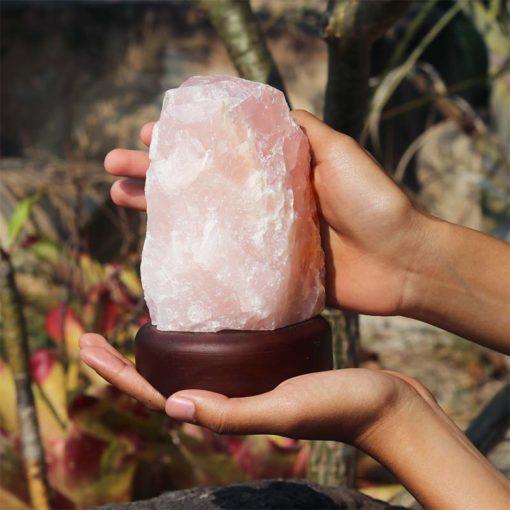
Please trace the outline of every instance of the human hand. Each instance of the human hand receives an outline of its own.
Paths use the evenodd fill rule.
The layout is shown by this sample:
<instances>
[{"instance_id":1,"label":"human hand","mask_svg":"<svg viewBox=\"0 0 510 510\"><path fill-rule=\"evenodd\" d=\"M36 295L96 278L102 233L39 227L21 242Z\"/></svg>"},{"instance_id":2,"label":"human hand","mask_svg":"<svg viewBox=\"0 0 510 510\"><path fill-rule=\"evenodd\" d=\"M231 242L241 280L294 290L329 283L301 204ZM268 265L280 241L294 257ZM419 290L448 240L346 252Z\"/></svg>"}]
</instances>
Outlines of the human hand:
<instances>
[{"instance_id":1,"label":"human hand","mask_svg":"<svg viewBox=\"0 0 510 510\"><path fill-rule=\"evenodd\" d=\"M362 369L348 369L308 374L292 378L282 383L270 392L246 398L229 398L209 391L197 390L179 391L167 400L137 372L133 363L118 352L101 335L90 333L82 336L80 340L80 358L105 379L122 391L154 410L163 411L175 419L201 425L221 434L255 434L266 433L304 439L318 439L342 441L361 446L363 437L371 434L374 429L395 418L402 409L411 405L414 399L432 399L431 395L413 379L391 372Z\"/></svg>"},{"instance_id":2,"label":"human hand","mask_svg":"<svg viewBox=\"0 0 510 510\"><path fill-rule=\"evenodd\" d=\"M242 398L230 398L213 392L191 389L178 392L166 400L137 372L133 364L119 353L100 335L86 334L80 339L81 359L118 388L155 410L165 411L171 418L204 426L216 432L226 434L274 434L303 439L337 440L353 444L375 458L392 471L425 508L436 509L448 508L453 510L486 508L505 509L510 497L509 483L471 444L442 411L426 388L411 378L394 372L359 369L347 369L302 375L286 381L271 391L257 396Z\"/></svg>"},{"instance_id":3,"label":"human hand","mask_svg":"<svg viewBox=\"0 0 510 510\"><path fill-rule=\"evenodd\" d=\"M296 111L292 114L309 138L312 155L312 177L320 211L322 242L326 257L326 280L327 302L331 306L373 315L402 315L425 321L499 351L510 353L510 293L507 288L510 275L510 245L478 232L433 218L417 210L402 191L363 148L351 138L335 131L308 112ZM123 178L112 185L111 196L118 205L144 210L146 206L143 183L149 164L147 152L116 149L107 155L104 165L108 172ZM142 141L149 146L154 123L143 126L141 134Z\"/></svg>"},{"instance_id":4,"label":"human hand","mask_svg":"<svg viewBox=\"0 0 510 510\"><path fill-rule=\"evenodd\" d=\"M293 116L307 134L310 141L313 157L313 181L317 195L321 214L322 236L327 265L326 283L329 305L364 313L383 315L402 313L405 302L405 290L406 276L422 238L420 234L421 216L413 207L405 195L384 172L371 156L352 139L333 130L314 116L304 111L294 111ZM148 152L116 149L108 154L105 160L105 168L110 174L123 177L112 186L111 197L117 205L143 210L146 206L143 183L149 164ZM154 123L142 127L141 138L145 145L149 145Z\"/></svg>"}]
</instances>

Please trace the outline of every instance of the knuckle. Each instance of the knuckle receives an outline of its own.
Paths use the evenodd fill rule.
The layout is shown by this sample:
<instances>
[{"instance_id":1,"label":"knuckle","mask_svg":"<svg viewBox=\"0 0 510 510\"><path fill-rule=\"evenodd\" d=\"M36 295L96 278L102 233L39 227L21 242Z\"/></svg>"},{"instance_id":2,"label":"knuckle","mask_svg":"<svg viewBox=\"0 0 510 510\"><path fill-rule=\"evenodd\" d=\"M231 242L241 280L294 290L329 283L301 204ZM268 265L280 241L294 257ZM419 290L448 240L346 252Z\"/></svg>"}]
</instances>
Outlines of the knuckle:
<instances>
[{"instance_id":1,"label":"knuckle","mask_svg":"<svg viewBox=\"0 0 510 510\"><path fill-rule=\"evenodd\" d=\"M306 110L302 109L293 109L291 113L292 113L293 116L297 117L301 117L305 116L309 114Z\"/></svg>"},{"instance_id":2,"label":"knuckle","mask_svg":"<svg viewBox=\"0 0 510 510\"><path fill-rule=\"evenodd\" d=\"M114 373L115 377L121 379L119 378L129 377L129 373L131 368L129 365L125 364L123 366L115 369Z\"/></svg>"},{"instance_id":3,"label":"knuckle","mask_svg":"<svg viewBox=\"0 0 510 510\"><path fill-rule=\"evenodd\" d=\"M155 389L151 389L146 402L145 404L149 409L157 411L161 410L161 401L162 397L160 393Z\"/></svg>"},{"instance_id":4,"label":"knuckle","mask_svg":"<svg viewBox=\"0 0 510 510\"><path fill-rule=\"evenodd\" d=\"M350 136L340 132L332 131L328 134L324 144L325 150L325 155L323 159L332 162L345 159L346 154L351 154L362 149L356 140Z\"/></svg>"},{"instance_id":5,"label":"knuckle","mask_svg":"<svg viewBox=\"0 0 510 510\"><path fill-rule=\"evenodd\" d=\"M360 148L359 143L352 137L344 133L338 132L334 134L337 147L343 151L347 151Z\"/></svg>"},{"instance_id":6,"label":"knuckle","mask_svg":"<svg viewBox=\"0 0 510 510\"><path fill-rule=\"evenodd\" d=\"M213 422L211 427L213 431L221 435L226 434L230 431L230 427L229 416L230 414L228 409L228 405L224 405L226 406L222 406L219 412Z\"/></svg>"}]
</instances>

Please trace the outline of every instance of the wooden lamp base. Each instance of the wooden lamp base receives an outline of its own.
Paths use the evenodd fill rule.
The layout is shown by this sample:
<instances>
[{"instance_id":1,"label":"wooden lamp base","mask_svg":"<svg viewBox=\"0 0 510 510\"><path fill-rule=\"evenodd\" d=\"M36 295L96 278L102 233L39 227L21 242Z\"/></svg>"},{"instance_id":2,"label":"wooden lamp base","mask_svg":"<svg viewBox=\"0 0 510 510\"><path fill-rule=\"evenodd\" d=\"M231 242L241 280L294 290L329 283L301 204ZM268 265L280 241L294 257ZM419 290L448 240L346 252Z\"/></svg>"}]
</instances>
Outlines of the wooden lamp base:
<instances>
[{"instance_id":1,"label":"wooden lamp base","mask_svg":"<svg viewBox=\"0 0 510 510\"><path fill-rule=\"evenodd\" d=\"M214 333L188 332L164 332L147 323L138 331L135 341L136 368L165 398L182 389L202 389L216 392L232 397L240 397L254 395L269 391L285 380L298 375L333 369L331 331L328 323L323 317L317 316L306 321L272 331L252 331L226 330Z\"/></svg>"}]
</instances>

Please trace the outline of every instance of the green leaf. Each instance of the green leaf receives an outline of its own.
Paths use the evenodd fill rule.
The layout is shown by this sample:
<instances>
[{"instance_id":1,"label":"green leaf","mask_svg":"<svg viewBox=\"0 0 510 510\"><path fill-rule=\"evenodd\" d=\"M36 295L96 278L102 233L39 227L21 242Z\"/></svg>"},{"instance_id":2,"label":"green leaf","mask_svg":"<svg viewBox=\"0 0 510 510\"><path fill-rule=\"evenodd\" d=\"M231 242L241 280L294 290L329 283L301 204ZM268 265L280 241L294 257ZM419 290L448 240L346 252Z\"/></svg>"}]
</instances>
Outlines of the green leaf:
<instances>
[{"instance_id":1,"label":"green leaf","mask_svg":"<svg viewBox=\"0 0 510 510\"><path fill-rule=\"evenodd\" d=\"M406 32L398 44L390 59L386 73L391 69L397 67L406 53L409 45L427 17L434 7L438 0L427 0L421 5L420 9L410 22Z\"/></svg>"},{"instance_id":2,"label":"green leaf","mask_svg":"<svg viewBox=\"0 0 510 510\"><path fill-rule=\"evenodd\" d=\"M486 8L483 2L474 0L463 6L464 12L472 21L476 28L483 37L491 55L491 74L495 75L502 71L506 73L510 68L508 64L510 60L510 25L507 12L502 3L497 0L490 2L490 8ZM504 147L510 147L510 113L507 105L510 94L510 84L508 79L504 78L493 82L490 101L492 114L497 130L498 135Z\"/></svg>"},{"instance_id":3,"label":"green leaf","mask_svg":"<svg viewBox=\"0 0 510 510\"><path fill-rule=\"evenodd\" d=\"M49 240L41 240L37 241L30 246L30 250L36 255L38 259L49 262L53 263L57 263L62 253L57 244Z\"/></svg>"},{"instance_id":4,"label":"green leaf","mask_svg":"<svg viewBox=\"0 0 510 510\"><path fill-rule=\"evenodd\" d=\"M11 247L16 241L23 230L29 218L32 208L39 199L41 194L37 193L31 197L28 197L18 202L10 218L8 226L8 247Z\"/></svg>"},{"instance_id":5,"label":"green leaf","mask_svg":"<svg viewBox=\"0 0 510 510\"><path fill-rule=\"evenodd\" d=\"M362 137L364 138L368 131L375 146L379 148L380 144L379 137L379 125L381 116L384 109L389 100L400 84L412 70L423 53L436 37L446 26L461 9L465 2L461 0L453 5L430 30L402 64L386 74L377 88L373 96L368 117L366 123Z\"/></svg>"},{"instance_id":6,"label":"green leaf","mask_svg":"<svg viewBox=\"0 0 510 510\"><path fill-rule=\"evenodd\" d=\"M416 138L408 147L401 158L394 173L394 178L396 182L402 182L407 166L419 150L432 138L437 135L437 131L444 128L444 123L440 123L432 126L427 129Z\"/></svg>"}]
</instances>

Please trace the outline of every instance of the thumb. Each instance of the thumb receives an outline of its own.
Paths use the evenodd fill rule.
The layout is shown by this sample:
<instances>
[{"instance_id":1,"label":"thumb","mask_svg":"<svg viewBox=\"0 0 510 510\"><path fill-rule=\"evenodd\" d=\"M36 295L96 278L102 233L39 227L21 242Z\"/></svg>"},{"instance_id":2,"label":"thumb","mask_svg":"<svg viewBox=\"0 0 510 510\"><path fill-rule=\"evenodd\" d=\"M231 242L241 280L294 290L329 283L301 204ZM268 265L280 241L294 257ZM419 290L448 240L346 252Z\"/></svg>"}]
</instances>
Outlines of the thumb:
<instances>
[{"instance_id":1,"label":"thumb","mask_svg":"<svg viewBox=\"0 0 510 510\"><path fill-rule=\"evenodd\" d=\"M221 434L257 434L270 433L275 434L288 432L291 413L289 411L289 403L282 393L276 389L269 392L256 396L241 398L229 398L221 394L202 390L183 390L172 395L166 402L165 411L171 417L178 420L203 426Z\"/></svg>"},{"instance_id":2,"label":"thumb","mask_svg":"<svg viewBox=\"0 0 510 510\"><path fill-rule=\"evenodd\" d=\"M304 110L293 110L292 115L294 119L300 126L307 136L309 140L314 162L317 165L324 161L341 160L345 158L345 155L365 158L370 157L360 145L351 137L343 133L336 131L318 118L312 114Z\"/></svg>"}]
</instances>

